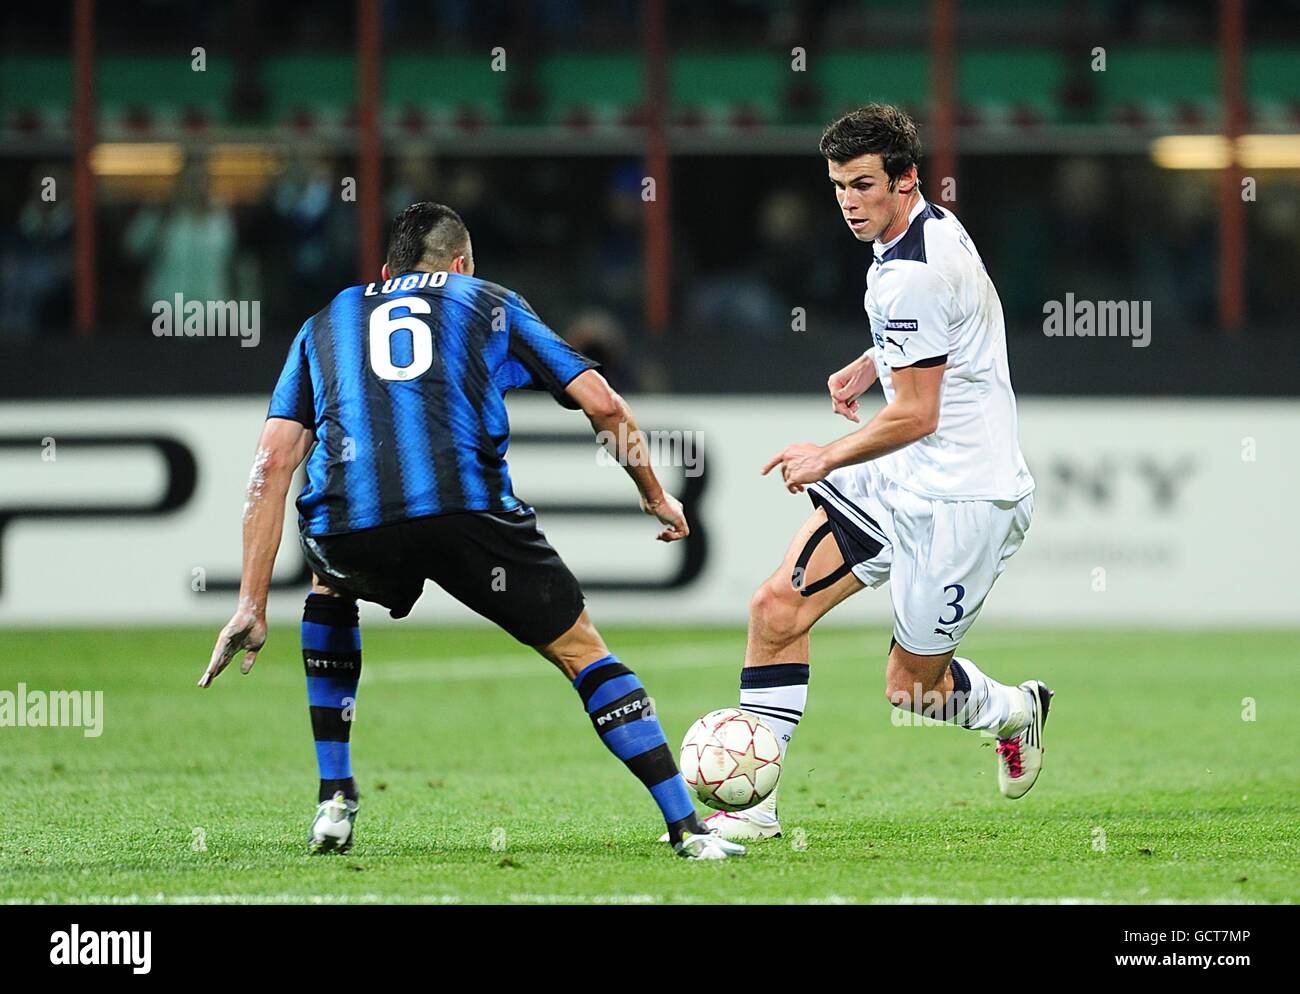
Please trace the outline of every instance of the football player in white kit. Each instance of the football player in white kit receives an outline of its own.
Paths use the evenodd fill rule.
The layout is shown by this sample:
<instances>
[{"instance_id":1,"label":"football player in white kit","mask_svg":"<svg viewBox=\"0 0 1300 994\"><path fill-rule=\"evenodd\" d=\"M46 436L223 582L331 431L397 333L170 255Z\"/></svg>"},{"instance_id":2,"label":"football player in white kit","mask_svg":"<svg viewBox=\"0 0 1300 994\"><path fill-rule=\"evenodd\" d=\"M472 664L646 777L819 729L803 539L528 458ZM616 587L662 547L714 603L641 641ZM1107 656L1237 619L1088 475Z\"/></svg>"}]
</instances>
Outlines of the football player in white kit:
<instances>
[{"instance_id":1,"label":"football player in white kit","mask_svg":"<svg viewBox=\"0 0 1300 994\"><path fill-rule=\"evenodd\" d=\"M861 428L828 444L802 443L788 446L767 462L763 474L779 466L790 492L807 492L816 509L796 534L778 570L754 593L739 705L769 721L786 747L805 709L810 664L809 630L825 613L857 591L889 581L895 623L886 672L886 697L896 706L996 736L1000 791L1009 799L1023 796L1039 776L1051 690L1034 679L1015 686L999 683L955 650L976 619L995 580L1023 541L1032 516L1034 483L1018 447L1016 401L1010 384L1001 301L968 234L950 210L925 201L916 172L921 148L913 122L896 107L872 104L847 114L827 128L820 145L845 223L860 242L874 243L865 299L873 346L827 380L834 413L859 423L859 399L878 379L887 403ZM754 809L711 816L709 825L728 838L754 840L780 835L775 793Z\"/></svg>"}]
</instances>

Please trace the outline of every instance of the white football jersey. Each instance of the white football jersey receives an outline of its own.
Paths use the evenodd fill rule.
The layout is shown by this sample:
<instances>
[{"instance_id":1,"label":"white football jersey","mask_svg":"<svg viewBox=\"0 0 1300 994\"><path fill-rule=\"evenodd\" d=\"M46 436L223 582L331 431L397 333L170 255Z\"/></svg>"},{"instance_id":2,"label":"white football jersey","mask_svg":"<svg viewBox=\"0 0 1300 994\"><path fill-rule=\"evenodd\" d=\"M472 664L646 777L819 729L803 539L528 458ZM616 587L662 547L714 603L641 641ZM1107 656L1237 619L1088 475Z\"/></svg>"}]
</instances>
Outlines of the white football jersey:
<instances>
[{"instance_id":1,"label":"white football jersey","mask_svg":"<svg viewBox=\"0 0 1300 994\"><path fill-rule=\"evenodd\" d=\"M953 213L921 199L910 213L908 229L889 243L874 243L874 261L868 272L865 305L875 346L874 357L886 400L895 398L890 369L945 362L938 427L934 433L874 461L881 472L904 488L938 500L1018 500L1033 490L1034 483L1019 448L1016 403L1010 381L1001 302L971 239Z\"/></svg>"}]
</instances>

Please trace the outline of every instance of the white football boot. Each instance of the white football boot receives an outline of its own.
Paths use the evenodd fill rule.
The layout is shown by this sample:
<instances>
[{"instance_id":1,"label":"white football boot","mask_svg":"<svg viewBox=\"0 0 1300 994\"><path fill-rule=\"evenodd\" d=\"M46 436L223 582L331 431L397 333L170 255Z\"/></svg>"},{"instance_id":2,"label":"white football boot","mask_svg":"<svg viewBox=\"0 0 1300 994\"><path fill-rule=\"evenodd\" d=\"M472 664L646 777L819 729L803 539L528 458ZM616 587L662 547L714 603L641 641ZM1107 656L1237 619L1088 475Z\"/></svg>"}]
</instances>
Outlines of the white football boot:
<instances>
[{"instance_id":1,"label":"white football boot","mask_svg":"<svg viewBox=\"0 0 1300 994\"><path fill-rule=\"evenodd\" d=\"M704 819L705 826L724 839L735 842L753 842L781 836L781 830L777 816L776 798L777 788L764 801L748 809L735 812L717 811ZM666 832L660 837L659 842L668 842L668 836Z\"/></svg>"},{"instance_id":2,"label":"white football boot","mask_svg":"<svg viewBox=\"0 0 1300 994\"><path fill-rule=\"evenodd\" d=\"M688 831L683 833L682 839L674 846L674 850L678 855L688 859L709 860L721 860L746 855L745 847L722 837L713 832L705 833L692 833Z\"/></svg>"},{"instance_id":3,"label":"white football boot","mask_svg":"<svg viewBox=\"0 0 1300 994\"><path fill-rule=\"evenodd\" d=\"M1012 799L1022 797L1034 785L1042 767L1044 749L1043 744L1043 731L1053 693L1046 685L1038 681L1028 681L1018 686L1026 694L1027 722L1020 731L1009 737L999 737L997 741L998 774L999 788L1003 796Z\"/></svg>"},{"instance_id":4,"label":"white football boot","mask_svg":"<svg viewBox=\"0 0 1300 994\"><path fill-rule=\"evenodd\" d=\"M347 800L342 792L337 792L333 798L319 804L309 831L309 849L312 854L334 852L345 854L353 845L353 829L359 806L357 801Z\"/></svg>"}]
</instances>

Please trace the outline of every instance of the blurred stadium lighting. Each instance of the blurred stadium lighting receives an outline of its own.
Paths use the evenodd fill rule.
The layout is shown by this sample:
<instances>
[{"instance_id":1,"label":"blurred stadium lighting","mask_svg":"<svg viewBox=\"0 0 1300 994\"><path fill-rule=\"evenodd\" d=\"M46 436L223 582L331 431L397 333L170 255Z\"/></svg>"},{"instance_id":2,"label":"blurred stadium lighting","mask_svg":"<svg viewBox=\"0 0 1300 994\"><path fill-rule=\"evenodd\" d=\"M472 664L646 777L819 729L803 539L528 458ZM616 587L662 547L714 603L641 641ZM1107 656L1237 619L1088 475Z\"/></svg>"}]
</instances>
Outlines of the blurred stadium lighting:
<instances>
[{"instance_id":1,"label":"blurred stadium lighting","mask_svg":"<svg viewBox=\"0 0 1300 994\"><path fill-rule=\"evenodd\" d=\"M1202 170L1226 168L1230 163L1232 146L1223 135L1176 135L1157 138L1152 142L1151 153L1152 161L1161 168ZM1235 144L1237 162L1246 169L1289 169L1300 168L1300 135L1271 135L1254 134L1242 136Z\"/></svg>"},{"instance_id":2,"label":"blurred stadium lighting","mask_svg":"<svg viewBox=\"0 0 1300 994\"><path fill-rule=\"evenodd\" d=\"M95 175L104 177L173 176L180 174L184 161L184 155L179 143L101 143L93 148L91 155L91 166Z\"/></svg>"}]
</instances>

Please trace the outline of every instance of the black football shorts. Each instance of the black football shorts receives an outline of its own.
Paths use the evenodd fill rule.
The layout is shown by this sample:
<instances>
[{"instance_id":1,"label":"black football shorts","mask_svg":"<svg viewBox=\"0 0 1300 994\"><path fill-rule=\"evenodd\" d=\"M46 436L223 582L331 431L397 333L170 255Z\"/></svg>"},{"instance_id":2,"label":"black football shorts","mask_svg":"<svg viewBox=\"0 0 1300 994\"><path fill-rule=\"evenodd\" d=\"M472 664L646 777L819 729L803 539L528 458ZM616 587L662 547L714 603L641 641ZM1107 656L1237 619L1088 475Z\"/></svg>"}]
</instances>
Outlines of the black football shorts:
<instances>
[{"instance_id":1,"label":"black football shorts","mask_svg":"<svg viewBox=\"0 0 1300 994\"><path fill-rule=\"evenodd\" d=\"M584 608L584 598L579 582L538 529L532 511L521 508L512 512L463 512L435 515L342 534L300 538L308 564L322 582L340 594L384 605L395 619L409 615L428 578L480 615L494 622L522 643L535 647L554 641L574 624Z\"/></svg>"}]
</instances>

